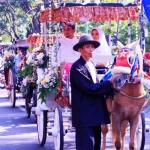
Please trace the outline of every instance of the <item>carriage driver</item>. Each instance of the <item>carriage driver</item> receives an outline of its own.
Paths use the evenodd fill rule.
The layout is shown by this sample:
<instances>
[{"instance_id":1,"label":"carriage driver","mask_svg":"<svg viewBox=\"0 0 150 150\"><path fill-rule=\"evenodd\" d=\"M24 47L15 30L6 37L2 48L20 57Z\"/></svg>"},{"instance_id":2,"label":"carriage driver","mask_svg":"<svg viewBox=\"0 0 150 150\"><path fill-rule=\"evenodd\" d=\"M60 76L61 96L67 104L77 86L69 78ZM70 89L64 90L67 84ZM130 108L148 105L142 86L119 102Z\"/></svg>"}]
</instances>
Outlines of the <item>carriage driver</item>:
<instances>
[{"instance_id":1,"label":"carriage driver","mask_svg":"<svg viewBox=\"0 0 150 150\"><path fill-rule=\"evenodd\" d=\"M74 50L80 52L81 54L80 58L72 65L70 73L71 90L72 110L72 123L76 130L76 150L100 150L101 142L101 125L110 123L109 113L106 104L106 97L112 94L113 92L111 81L113 79L111 79L107 81L99 82L98 78L94 64L91 60L94 50L101 44L97 41L95 41L89 36L85 35L80 38L80 39L78 43L73 47Z\"/></svg>"},{"instance_id":2,"label":"carriage driver","mask_svg":"<svg viewBox=\"0 0 150 150\"><path fill-rule=\"evenodd\" d=\"M80 53L73 50L73 46L77 43L78 43L79 40L75 37L74 38L75 30L75 24L71 22L63 22L62 24L62 28L64 36L64 37L59 39L59 42L61 46L60 47L59 52L60 62L64 62L64 61L66 57L79 56L80 54Z\"/></svg>"}]
</instances>

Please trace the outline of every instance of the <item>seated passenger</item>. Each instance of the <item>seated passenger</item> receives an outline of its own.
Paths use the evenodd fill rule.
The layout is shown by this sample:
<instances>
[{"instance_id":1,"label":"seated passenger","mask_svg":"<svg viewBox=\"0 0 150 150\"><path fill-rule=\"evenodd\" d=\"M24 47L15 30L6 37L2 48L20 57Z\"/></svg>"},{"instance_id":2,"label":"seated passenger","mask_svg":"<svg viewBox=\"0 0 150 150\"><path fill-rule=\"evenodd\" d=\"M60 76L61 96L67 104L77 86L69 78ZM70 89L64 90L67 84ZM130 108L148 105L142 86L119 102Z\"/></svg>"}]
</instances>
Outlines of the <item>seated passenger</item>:
<instances>
[{"instance_id":1,"label":"seated passenger","mask_svg":"<svg viewBox=\"0 0 150 150\"><path fill-rule=\"evenodd\" d=\"M68 73L69 74L71 66L72 66L72 63L67 63L66 65L65 60L65 58L67 58L75 56L80 56L80 53L73 50L73 46L77 43L78 43L79 40L74 36L75 32L75 24L70 22L63 22L62 24L64 37L59 39L60 46L59 51L59 55L58 53L59 57L60 63L63 63L63 69L64 67L63 74L63 78L66 82L67 78Z\"/></svg>"},{"instance_id":2,"label":"seated passenger","mask_svg":"<svg viewBox=\"0 0 150 150\"><path fill-rule=\"evenodd\" d=\"M73 46L77 43L78 43L79 40L75 37L74 38L75 30L75 24L74 24L70 22L63 22L62 24L63 28L63 32L64 36L63 38L59 39L59 43L61 44L59 51L59 54L60 62L64 62L65 58L67 57L80 56L80 53L79 52L75 52L73 49Z\"/></svg>"},{"instance_id":3,"label":"seated passenger","mask_svg":"<svg viewBox=\"0 0 150 150\"><path fill-rule=\"evenodd\" d=\"M95 49L94 54L95 55L111 55L111 50L108 45L105 37L104 31L100 28L96 27L97 28L93 28L91 32L91 37L92 35L93 40L95 40L101 43L101 45L97 48ZM108 63L106 62L97 62L96 64L96 68L98 69L102 69L102 71L98 71L98 74L104 74L106 73L104 68L106 67Z\"/></svg>"}]
</instances>

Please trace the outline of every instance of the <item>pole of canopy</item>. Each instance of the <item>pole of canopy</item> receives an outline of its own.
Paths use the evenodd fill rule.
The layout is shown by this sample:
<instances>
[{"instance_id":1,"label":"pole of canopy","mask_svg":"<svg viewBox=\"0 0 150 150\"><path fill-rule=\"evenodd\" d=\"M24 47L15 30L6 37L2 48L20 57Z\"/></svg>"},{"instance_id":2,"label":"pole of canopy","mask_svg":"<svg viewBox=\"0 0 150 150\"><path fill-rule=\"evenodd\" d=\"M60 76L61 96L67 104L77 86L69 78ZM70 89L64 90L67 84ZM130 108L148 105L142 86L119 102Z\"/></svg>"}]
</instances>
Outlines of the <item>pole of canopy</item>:
<instances>
[{"instance_id":1,"label":"pole of canopy","mask_svg":"<svg viewBox=\"0 0 150 150\"><path fill-rule=\"evenodd\" d=\"M60 58L59 60L60 56L60 53L58 52L59 50L59 43L58 39L59 41L58 34L58 26L56 22L55 28L55 32L56 40L57 54L57 65L60 66L60 60L59 62Z\"/></svg>"},{"instance_id":2,"label":"pole of canopy","mask_svg":"<svg viewBox=\"0 0 150 150\"><path fill-rule=\"evenodd\" d=\"M48 55L48 48L47 44L48 46L47 41L47 31L46 22L44 22L43 25L44 29L43 27L44 33L44 37L45 45L46 55Z\"/></svg>"},{"instance_id":3,"label":"pole of canopy","mask_svg":"<svg viewBox=\"0 0 150 150\"><path fill-rule=\"evenodd\" d=\"M119 29L120 25L120 21L118 19L117 24L117 28L116 37L118 41Z\"/></svg>"},{"instance_id":4,"label":"pole of canopy","mask_svg":"<svg viewBox=\"0 0 150 150\"><path fill-rule=\"evenodd\" d=\"M144 13L144 9L142 3L141 5L141 13L140 17L141 31L141 47L144 51L145 54L145 26Z\"/></svg>"},{"instance_id":5,"label":"pole of canopy","mask_svg":"<svg viewBox=\"0 0 150 150\"><path fill-rule=\"evenodd\" d=\"M40 27L41 32L40 30L42 37L44 33L44 41L46 53L46 55L48 55L48 51L47 42L47 31L46 22L42 23L44 22L40 23L40 25L41 29ZM45 8L44 9L44 4L45 3L41 2L41 7L40 8L42 12Z\"/></svg>"},{"instance_id":6,"label":"pole of canopy","mask_svg":"<svg viewBox=\"0 0 150 150\"><path fill-rule=\"evenodd\" d=\"M110 32L109 37L109 46L111 50L112 48L112 36ZM109 19L108 24L108 30L111 31L111 19Z\"/></svg>"},{"instance_id":7,"label":"pole of canopy","mask_svg":"<svg viewBox=\"0 0 150 150\"><path fill-rule=\"evenodd\" d=\"M86 34L88 34L88 22L86 22Z\"/></svg>"},{"instance_id":8,"label":"pole of canopy","mask_svg":"<svg viewBox=\"0 0 150 150\"><path fill-rule=\"evenodd\" d=\"M132 19L128 18L128 44L132 43L131 42L131 20Z\"/></svg>"},{"instance_id":9,"label":"pole of canopy","mask_svg":"<svg viewBox=\"0 0 150 150\"><path fill-rule=\"evenodd\" d=\"M138 40L138 21L136 21L136 32L135 30L136 36L136 40Z\"/></svg>"},{"instance_id":10,"label":"pole of canopy","mask_svg":"<svg viewBox=\"0 0 150 150\"><path fill-rule=\"evenodd\" d=\"M120 22L120 20L117 20L117 28L116 37L118 41L119 30ZM117 0L117 3L120 3L120 0Z\"/></svg>"}]
</instances>

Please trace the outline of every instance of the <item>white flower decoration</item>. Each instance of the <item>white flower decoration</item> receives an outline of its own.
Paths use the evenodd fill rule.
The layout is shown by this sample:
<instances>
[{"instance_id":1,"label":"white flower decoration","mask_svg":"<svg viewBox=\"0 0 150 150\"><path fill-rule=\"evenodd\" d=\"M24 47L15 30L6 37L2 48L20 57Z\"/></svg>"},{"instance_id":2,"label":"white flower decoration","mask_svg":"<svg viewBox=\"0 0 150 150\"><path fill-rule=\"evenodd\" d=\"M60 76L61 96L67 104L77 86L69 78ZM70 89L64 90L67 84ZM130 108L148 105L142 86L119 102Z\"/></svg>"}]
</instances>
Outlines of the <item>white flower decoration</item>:
<instances>
[{"instance_id":1,"label":"white flower decoration","mask_svg":"<svg viewBox=\"0 0 150 150\"><path fill-rule=\"evenodd\" d=\"M41 80L44 79L44 71L42 69L38 68L37 69L37 73L38 79L37 80L37 84L40 84Z\"/></svg>"},{"instance_id":2,"label":"white flower decoration","mask_svg":"<svg viewBox=\"0 0 150 150\"><path fill-rule=\"evenodd\" d=\"M33 61L32 56L28 55L30 56L28 57L26 62L28 65L32 63Z\"/></svg>"},{"instance_id":3,"label":"white flower decoration","mask_svg":"<svg viewBox=\"0 0 150 150\"><path fill-rule=\"evenodd\" d=\"M23 79L23 85L26 86L27 84L27 79L25 79L27 78Z\"/></svg>"},{"instance_id":4,"label":"white flower decoration","mask_svg":"<svg viewBox=\"0 0 150 150\"><path fill-rule=\"evenodd\" d=\"M44 78L45 82L49 82L50 81L50 77L48 73L46 76L45 74L45 80Z\"/></svg>"},{"instance_id":5,"label":"white flower decoration","mask_svg":"<svg viewBox=\"0 0 150 150\"><path fill-rule=\"evenodd\" d=\"M45 56L43 55L45 54L41 53L37 55L37 59L39 60L43 58Z\"/></svg>"}]
</instances>

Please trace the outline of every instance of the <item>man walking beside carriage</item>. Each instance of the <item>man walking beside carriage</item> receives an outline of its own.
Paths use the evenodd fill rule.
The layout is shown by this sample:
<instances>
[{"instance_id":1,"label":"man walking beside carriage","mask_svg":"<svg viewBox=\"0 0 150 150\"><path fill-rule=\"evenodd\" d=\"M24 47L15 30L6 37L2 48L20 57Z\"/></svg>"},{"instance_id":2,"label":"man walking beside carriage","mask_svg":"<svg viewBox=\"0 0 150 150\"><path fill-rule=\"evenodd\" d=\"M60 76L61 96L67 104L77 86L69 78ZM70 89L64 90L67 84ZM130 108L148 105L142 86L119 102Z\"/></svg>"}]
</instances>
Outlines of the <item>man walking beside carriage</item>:
<instances>
[{"instance_id":1,"label":"man walking beside carriage","mask_svg":"<svg viewBox=\"0 0 150 150\"><path fill-rule=\"evenodd\" d=\"M97 41L95 41L89 36L84 35L80 38L79 42L75 45L74 45L73 49L81 53L81 57L73 64L70 73L71 90L72 98L71 96L72 104L72 121L73 125L76 129L76 149L79 150L100 150L101 140L101 125L110 123L109 114L105 101L107 96L111 95L113 91L111 86L111 82L109 81L104 81L100 84L99 82L94 64L91 60L94 50L101 44Z\"/></svg>"}]
</instances>

